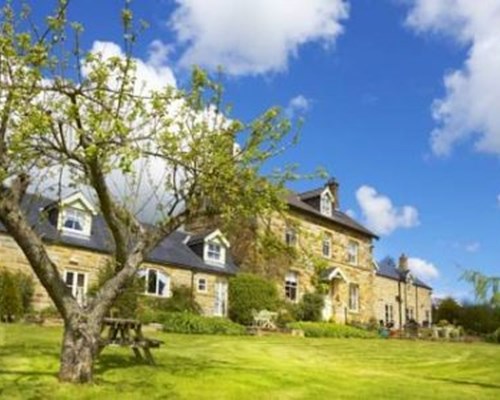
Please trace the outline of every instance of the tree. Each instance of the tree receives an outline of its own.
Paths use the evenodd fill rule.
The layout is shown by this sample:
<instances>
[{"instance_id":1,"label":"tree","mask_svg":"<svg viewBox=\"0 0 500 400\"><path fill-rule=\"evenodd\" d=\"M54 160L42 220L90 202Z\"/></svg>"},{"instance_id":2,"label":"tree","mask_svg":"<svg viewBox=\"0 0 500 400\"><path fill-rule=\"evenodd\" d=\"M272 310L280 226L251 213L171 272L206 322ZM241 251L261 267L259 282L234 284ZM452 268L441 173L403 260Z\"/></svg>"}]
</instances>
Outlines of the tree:
<instances>
[{"instance_id":1,"label":"tree","mask_svg":"<svg viewBox=\"0 0 500 400\"><path fill-rule=\"evenodd\" d=\"M435 311L435 316L433 316L434 321L438 322L442 320L445 320L453 324L457 323L459 321L461 313L461 308L460 304L458 304L456 300L451 297L447 297L442 299L437 307Z\"/></svg>"},{"instance_id":2,"label":"tree","mask_svg":"<svg viewBox=\"0 0 500 400\"><path fill-rule=\"evenodd\" d=\"M64 320L64 328L59 375L61 382L92 382L94 362L99 352L99 336L102 320L150 252L167 236L182 225L215 214L225 221L283 210L283 187L290 170L264 176L261 170L267 161L287 147L290 124L275 107L270 109L248 124L231 117L222 100L222 87L200 69L194 68L190 85L185 90L167 87L160 90L144 89L136 72L136 63L132 55L135 41L139 30L127 1L121 17L124 31L124 54L108 57L100 53L85 53L80 47L82 26L67 20L68 1L60 0L55 10L46 20L46 25L35 27L27 7L19 11L8 1L2 10L0 48L0 221L21 249ZM83 187L91 194L106 223L113 243L110 259L114 272L84 306L79 305L61 277L56 261L49 257L43 238L29 222L22 203L28 190L39 192L40 178L52 177L55 172L57 177L53 183L59 196L65 185ZM157 179L145 199L142 183L152 176L162 170L163 179ZM138 216L145 206L152 211L148 225L143 223ZM126 190L116 192L117 183ZM144 200L144 204L137 206L137 199Z\"/></svg>"},{"instance_id":3,"label":"tree","mask_svg":"<svg viewBox=\"0 0 500 400\"><path fill-rule=\"evenodd\" d=\"M475 301L478 304L490 304L495 307L500 307L500 277L491 276L487 276L475 270L466 270L461 274L461 279L469 283L473 286Z\"/></svg>"}]
</instances>

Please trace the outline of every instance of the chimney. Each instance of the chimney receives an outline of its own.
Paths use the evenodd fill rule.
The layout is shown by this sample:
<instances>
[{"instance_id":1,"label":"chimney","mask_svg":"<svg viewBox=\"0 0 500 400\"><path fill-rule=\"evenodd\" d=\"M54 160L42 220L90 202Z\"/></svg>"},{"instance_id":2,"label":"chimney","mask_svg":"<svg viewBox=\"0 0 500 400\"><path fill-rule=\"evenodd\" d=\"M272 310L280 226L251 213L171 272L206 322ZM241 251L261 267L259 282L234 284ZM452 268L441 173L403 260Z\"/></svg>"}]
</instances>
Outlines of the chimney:
<instances>
[{"instance_id":1,"label":"chimney","mask_svg":"<svg viewBox=\"0 0 500 400\"><path fill-rule=\"evenodd\" d=\"M399 263L398 267L401 272L405 272L409 271L408 261L408 257L403 253L399 258Z\"/></svg>"},{"instance_id":2,"label":"chimney","mask_svg":"<svg viewBox=\"0 0 500 400\"><path fill-rule=\"evenodd\" d=\"M339 184L336 179L333 177L328 180L326 185L329 189L333 196L333 205L334 209L338 210L340 206L339 197Z\"/></svg>"}]
</instances>

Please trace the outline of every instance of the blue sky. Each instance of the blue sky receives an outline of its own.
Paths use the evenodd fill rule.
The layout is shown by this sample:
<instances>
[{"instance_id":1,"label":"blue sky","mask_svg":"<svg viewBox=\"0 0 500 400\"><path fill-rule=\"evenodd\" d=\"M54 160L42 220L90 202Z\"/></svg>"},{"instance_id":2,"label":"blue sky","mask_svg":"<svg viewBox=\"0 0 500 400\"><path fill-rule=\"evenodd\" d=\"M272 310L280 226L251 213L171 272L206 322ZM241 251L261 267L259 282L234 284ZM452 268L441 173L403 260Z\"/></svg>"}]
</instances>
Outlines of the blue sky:
<instances>
[{"instance_id":1,"label":"blue sky","mask_svg":"<svg viewBox=\"0 0 500 400\"><path fill-rule=\"evenodd\" d=\"M234 115L247 121L270 106L280 105L294 117L304 116L301 143L273 162L277 166L287 163L298 163L302 172L310 172L320 165L341 182L341 208L381 234L376 246L376 258L406 252L412 259L415 270L434 287L437 294L452 294L460 298L467 296L468 286L458 281L460 266L478 269L487 274L499 274L500 188L500 108L500 3L496 0L485 0L480 3L463 0L248 0L191 0L161 1L143 0L131 3L136 16L150 22L150 28L140 39L134 54L152 71L152 80L171 79L180 87L188 80L190 64L196 62L210 69L218 65L226 67L226 99L234 105ZM69 16L85 24L84 46L89 50L96 41L122 44L119 20L120 1L93 2L73 0ZM292 184L295 190L306 190L322 182L303 181ZM51 2L33 7L37 16L43 15ZM155 60L148 58L153 40Z\"/></svg>"}]
</instances>

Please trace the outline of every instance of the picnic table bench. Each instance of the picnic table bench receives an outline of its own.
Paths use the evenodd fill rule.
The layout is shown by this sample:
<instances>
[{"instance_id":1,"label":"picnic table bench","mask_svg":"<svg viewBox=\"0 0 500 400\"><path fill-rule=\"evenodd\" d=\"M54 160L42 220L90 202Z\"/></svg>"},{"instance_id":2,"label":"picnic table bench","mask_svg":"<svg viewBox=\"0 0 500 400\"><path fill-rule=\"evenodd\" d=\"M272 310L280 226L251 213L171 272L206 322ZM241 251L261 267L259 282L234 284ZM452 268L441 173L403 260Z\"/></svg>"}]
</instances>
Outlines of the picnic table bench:
<instances>
[{"instance_id":1,"label":"picnic table bench","mask_svg":"<svg viewBox=\"0 0 500 400\"><path fill-rule=\"evenodd\" d=\"M141 322L133 319L105 318L102 326L100 346L100 352L107 346L112 345L126 347L130 347L134 353L135 357L141 361L145 360L149 365L156 365L152 354L150 350L152 348L159 348L163 341L144 337L142 330L142 326ZM105 332L107 328L107 335Z\"/></svg>"}]
</instances>

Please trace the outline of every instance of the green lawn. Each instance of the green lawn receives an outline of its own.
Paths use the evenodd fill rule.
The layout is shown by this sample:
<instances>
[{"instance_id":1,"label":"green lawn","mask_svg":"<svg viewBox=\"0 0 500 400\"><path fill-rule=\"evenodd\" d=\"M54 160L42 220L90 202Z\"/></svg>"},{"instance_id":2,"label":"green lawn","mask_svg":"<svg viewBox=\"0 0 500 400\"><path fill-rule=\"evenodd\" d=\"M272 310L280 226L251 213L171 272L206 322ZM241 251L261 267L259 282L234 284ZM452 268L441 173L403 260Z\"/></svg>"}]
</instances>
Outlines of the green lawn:
<instances>
[{"instance_id":1,"label":"green lawn","mask_svg":"<svg viewBox=\"0 0 500 400\"><path fill-rule=\"evenodd\" d=\"M369 399L412 399L425 398L448 399L500 399L500 346L479 343L475 344L419 342L390 340L334 339L312 339L279 336L267 337L236 337L151 334L164 340L166 344L156 351L157 367L137 365L128 349L114 348L106 349L97 365L96 384L82 387L58 384L55 375L57 371L60 329L20 325L0 325L0 399L166 399L340 399L344 398Z\"/></svg>"}]
</instances>

